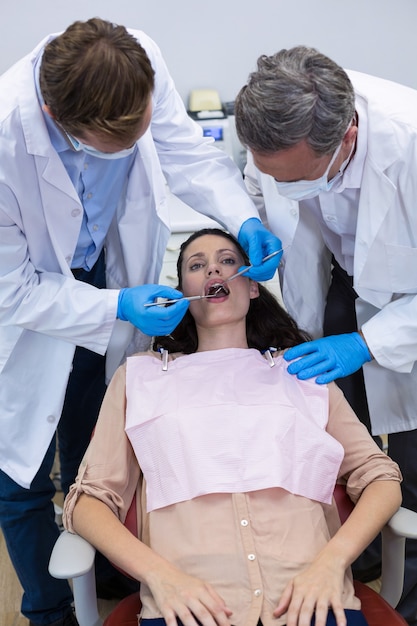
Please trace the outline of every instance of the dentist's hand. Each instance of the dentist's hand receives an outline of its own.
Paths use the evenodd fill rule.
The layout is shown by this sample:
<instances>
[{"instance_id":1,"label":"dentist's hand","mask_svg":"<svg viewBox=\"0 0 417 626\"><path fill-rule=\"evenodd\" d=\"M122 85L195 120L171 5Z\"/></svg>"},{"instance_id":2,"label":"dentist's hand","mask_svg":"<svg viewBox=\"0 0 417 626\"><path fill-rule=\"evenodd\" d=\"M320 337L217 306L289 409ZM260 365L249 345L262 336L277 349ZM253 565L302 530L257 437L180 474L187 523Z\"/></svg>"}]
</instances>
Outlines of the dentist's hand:
<instances>
[{"instance_id":1,"label":"dentist's hand","mask_svg":"<svg viewBox=\"0 0 417 626\"><path fill-rule=\"evenodd\" d=\"M344 334L325 337L290 348L283 356L286 361L298 360L288 365L288 373L297 375L300 380L304 380L315 377L318 384L326 384L336 379L350 375L359 369L366 362L371 361L372 357L364 340L358 332Z\"/></svg>"},{"instance_id":2,"label":"dentist's hand","mask_svg":"<svg viewBox=\"0 0 417 626\"><path fill-rule=\"evenodd\" d=\"M157 297L161 297L171 299L182 298L183 294L177 290L166 286L151 284L146 285L122 289L119 294L117 318L123 321L128 321L138 328L144 333L150 336L161 335L166 335L173 331L185 314L189 304L188 300L182 300L166 307L161 306L145 307L144 304L153 302Z\"/></svg>"},{"instance_id":3,"label":"dentist's hand","mask_svg":"<svg viewBox=\"0 0 417 626\"><path fill-rule=\"evenodd\" d=\"M243 223L238 234L238 240L248 255L253 266L245 275L255 281L266 281L273 277L281 259L282 253L275 256L262 264L262 258L282 248L282 244L280 240L263 226L262 222L257 218L250 218Z\"/></svg>"}]
</instances>

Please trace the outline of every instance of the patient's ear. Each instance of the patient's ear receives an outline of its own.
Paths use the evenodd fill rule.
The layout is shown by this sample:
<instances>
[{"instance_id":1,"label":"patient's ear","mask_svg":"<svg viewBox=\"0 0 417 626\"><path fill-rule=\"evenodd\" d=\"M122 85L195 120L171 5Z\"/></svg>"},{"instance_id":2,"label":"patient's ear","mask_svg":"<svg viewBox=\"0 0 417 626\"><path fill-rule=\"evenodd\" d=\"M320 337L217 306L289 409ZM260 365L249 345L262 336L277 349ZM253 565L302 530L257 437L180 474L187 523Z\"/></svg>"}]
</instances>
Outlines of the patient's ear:
<instances>
[{"instance_id":1,"label":"patient's ear","mask_svg":"<svg viewBox=\"0 0 417 626\"><path fill-rule=\"evenodd\" d=\"M250 283L250 299L253 299L259 297L259 287L258 282L251 280Z\"/></svg>"},{"instance_id":2,"label":"patient's ear","mask_svg":"<svg viewBox=\"0 0 417 626\"><path fill-rule=\"evenodd\" d=\"M45 104L42 105L42 110L48 114L52 119L55 119L55 117L50 108L49 105Z\"/></svg>"}]
</instances>

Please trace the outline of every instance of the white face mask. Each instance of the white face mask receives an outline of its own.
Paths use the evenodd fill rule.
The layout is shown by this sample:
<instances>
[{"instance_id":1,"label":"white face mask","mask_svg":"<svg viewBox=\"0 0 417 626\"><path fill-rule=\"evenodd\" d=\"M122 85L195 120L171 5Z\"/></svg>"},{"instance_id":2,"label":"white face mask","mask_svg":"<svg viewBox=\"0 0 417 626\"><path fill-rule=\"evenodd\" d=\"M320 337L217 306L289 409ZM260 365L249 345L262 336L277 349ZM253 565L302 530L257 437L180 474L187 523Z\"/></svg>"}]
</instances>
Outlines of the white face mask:
<instances>
[{"instance_id":1,"label":"white face mask","mask_svg":"<svg viewBox=\"0 0 417 626\"><path fill-rule=\"evenodd\" d=\"M328 182L328 175L332 166L336 159L342 147L342 142L335 151L331 160L323 175L317 179L311 180L300 180L292 182L283 182L275 181L279 192L283 196L296 201L300 201L316 197L323 192L328 192L334 189L335 184L340 182L353 150L354 143L352 149L348 157L344 162L335 176Z\"/></svg>"},{"instance_id":2,"label":"white face mask","mask_svg":"<svg viewBox=\"0 0 417 626\"><path fill-rule=\"evenodd\" d=\"M83 143L75 138L65 131L64 131L73 149L78 152L83 151L91 156L103 159L113 160L118 159L124 158L131 155L135 151L136 147L136 142L130 147L126 149L120 151L108 153L100 151L93 147Z\"/></svg>"}]
</instances>

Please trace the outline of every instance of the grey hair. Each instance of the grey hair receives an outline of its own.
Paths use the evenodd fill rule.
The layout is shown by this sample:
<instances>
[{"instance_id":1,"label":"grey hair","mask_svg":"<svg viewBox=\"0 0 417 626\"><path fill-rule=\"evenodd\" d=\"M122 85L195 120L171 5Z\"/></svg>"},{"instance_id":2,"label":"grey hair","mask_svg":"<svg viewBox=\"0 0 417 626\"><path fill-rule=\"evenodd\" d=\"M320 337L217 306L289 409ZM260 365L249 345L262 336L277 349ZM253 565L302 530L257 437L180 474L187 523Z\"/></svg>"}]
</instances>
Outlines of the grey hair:
<instances>
[{"instance_id":1,"label":"grey hair","mask_svg":"<svg viewBox=\"0 0 417 626\"><path fill-rule=\"evenodd\" d=\"M235 102L235 114L237 134L243 145L256 152L271 153L288 148L305 139L312 149L320 156L333 152L340 143L355 112L355 97L352 83L344 70L333 61L313 48L298 46L288 50L284 49L271 56L262 55L257 62L258 69L249 76L248 83L240 91Z\"/></svg>"}]
</instances>

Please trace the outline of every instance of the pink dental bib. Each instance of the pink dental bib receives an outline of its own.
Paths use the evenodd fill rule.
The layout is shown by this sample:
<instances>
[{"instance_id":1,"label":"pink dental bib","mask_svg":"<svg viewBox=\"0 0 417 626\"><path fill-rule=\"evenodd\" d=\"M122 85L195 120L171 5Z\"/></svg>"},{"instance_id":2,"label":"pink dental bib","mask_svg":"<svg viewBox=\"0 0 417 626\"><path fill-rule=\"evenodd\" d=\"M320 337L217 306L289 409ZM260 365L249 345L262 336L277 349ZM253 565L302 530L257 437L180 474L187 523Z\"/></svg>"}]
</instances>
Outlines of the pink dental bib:
<instances>
[{"instance_id":1,"label":"pink dental bib","mask_svg":"<svg viewBox=\"0 0 417 626\"><path fill-rule=\"evenodd\" d=\"M273 368L256 349L225 349L186 355L169 362L168 371L163 371L160 360L152 356L128 357L126 380L127 409L126 414L126 431L146 480L148 511L211 493L236 493L279 487L293 493L326 503L331 503L334 486L343 456L343 447L325 431L328 417L328 389L311 381L300 381L288 373L282 357L277 357Z\"/></svg>"}]
</instances>

